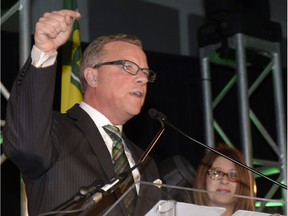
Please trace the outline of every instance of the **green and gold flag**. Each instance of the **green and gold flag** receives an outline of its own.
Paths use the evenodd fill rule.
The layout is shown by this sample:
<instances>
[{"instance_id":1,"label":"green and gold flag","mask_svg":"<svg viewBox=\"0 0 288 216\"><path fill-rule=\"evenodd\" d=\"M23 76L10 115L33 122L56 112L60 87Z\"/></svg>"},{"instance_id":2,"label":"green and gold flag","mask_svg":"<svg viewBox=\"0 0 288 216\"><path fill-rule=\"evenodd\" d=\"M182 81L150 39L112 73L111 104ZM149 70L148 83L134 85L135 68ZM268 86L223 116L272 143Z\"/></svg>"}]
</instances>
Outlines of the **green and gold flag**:
<instances>
[{"instance_id":1,"label":"green and gold flag","mask_svg":"<svg viewBox=\"0 0 288 216\"><path fill-rule=\"evenodd\" d=\"M75 19L73 27L73 31L68 41L63 47L63 55L62 53L63 58L62 73L61 96L61 112L64 113L76 103L78 103L84 98L81 92L80 77L80 73L79 66L82 55L80 35L79 20ZM77 0L64 0L64 9L78 10Z\"/></svg>"}]
</instances>

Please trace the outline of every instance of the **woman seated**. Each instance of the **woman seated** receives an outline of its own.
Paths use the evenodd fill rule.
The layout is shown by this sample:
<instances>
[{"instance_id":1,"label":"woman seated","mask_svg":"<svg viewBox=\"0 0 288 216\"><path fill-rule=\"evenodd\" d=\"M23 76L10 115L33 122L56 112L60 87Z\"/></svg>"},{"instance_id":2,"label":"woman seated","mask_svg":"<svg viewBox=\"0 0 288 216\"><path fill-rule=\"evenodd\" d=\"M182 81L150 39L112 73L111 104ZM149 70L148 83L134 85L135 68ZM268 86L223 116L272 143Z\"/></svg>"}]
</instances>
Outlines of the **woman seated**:
<instances>
[{"instance_id":1,"label":"woman seated","mask_svg":"<svg viewBox=\"0 0 288 216\"><path fill-rule=\"evenodd\" d=\"M195 204L208 206L223 207L227 209L223 215L224 216L231 216L236 211L240 209L254 211L254 203L252 199L246 199L229 196L225 196L225 194L231 194L249 196L254 196L253 189L253 180L250 171L219 155L211 151L210 151L203 158L198 167L194 187L194 189L199 189L214 192L221 192L219 193L212 193L194 192L193 196ZM219 152L243 164L246 164L242 153L234 148L221 144L215 149ZM220 194L224 192L224 195Z\"/></svg>"}]
</instances>

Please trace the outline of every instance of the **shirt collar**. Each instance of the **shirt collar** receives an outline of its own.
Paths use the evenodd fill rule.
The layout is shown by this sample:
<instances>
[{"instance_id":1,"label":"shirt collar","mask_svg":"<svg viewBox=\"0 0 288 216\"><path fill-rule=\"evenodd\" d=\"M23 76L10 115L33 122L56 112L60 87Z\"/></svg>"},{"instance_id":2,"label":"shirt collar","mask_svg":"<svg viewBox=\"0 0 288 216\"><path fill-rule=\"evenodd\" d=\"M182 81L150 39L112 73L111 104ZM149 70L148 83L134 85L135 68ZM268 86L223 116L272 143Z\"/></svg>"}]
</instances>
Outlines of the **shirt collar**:
<instances>
[{"instance_id":1,"label":"shirt collar","mask_svg":"<svg viewBox=\"0 0 288 216\"><path fill-rule=\"evenodd\" d=\"M98 128L101 127L105 126L105 125L109 124L113 125L109 119L97 110L85 102L83 100L80 104L80 107L88 113L88 114L92 119ZM122 131L123 125L114 125L117 126L119 128L121 133L122 133Z\"/></svg>"}]
</instances>

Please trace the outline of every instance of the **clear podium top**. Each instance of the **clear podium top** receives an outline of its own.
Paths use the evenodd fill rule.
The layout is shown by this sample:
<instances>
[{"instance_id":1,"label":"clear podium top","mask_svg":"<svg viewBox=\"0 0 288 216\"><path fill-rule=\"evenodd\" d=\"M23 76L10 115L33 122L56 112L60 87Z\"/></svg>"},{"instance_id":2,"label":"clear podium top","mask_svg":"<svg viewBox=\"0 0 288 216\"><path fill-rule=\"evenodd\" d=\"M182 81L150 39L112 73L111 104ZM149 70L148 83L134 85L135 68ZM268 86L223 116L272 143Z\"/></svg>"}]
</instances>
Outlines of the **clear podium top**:
<instances>
[{"instance_id":1,"label":"clear podium top","mask_svg":"<svg viewBox=\"0 0 288 216\"><path fill-rule=\"evenodd\" d=\"M135 215L140 216L160 216L164 215L175 216L221 216L226 210L226 208L196 205L193 200L193 193L210 193L217 194L221 196L225 196L232 197L238 200L243 199L247 199L252 200L255 204L255 211L246 211L245 209L236 211L232 216L271 216L286 215L285 212L286 202L282 200L269 199L227 194L216 192L211 192L203 190L198 190L191 188L146 182L140 182L142 181L136 183L127 190L104 214L106 216L115 216L115 209L123 208L123 201L135 185L140 189L139 195L137 198L136 211Z\"/></svg>"}]
</instances>

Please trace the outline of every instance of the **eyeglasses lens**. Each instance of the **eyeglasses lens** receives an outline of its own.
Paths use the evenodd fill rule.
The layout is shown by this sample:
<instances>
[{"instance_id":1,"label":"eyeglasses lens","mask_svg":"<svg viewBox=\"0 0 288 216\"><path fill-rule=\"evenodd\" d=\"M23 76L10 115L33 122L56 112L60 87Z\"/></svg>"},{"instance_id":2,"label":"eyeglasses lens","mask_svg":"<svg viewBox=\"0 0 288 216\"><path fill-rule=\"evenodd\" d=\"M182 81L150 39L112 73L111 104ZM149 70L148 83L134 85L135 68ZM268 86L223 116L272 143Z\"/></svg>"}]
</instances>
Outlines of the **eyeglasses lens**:
<instances>
[{"instance_id":1,"label":"eyeglasses lens","mask_svg":"<svg viewBox=\"0 0 288 216\"><path fill-rule=\"evenodd\" d=\"M219 170L208 170L208 173L211 178L211 179L215 180L219 180L223 178L226 175L229 179L231 181L237 181L238 179L238 173L236 172L225 173Z\"/></svg>"}]
</instances>

